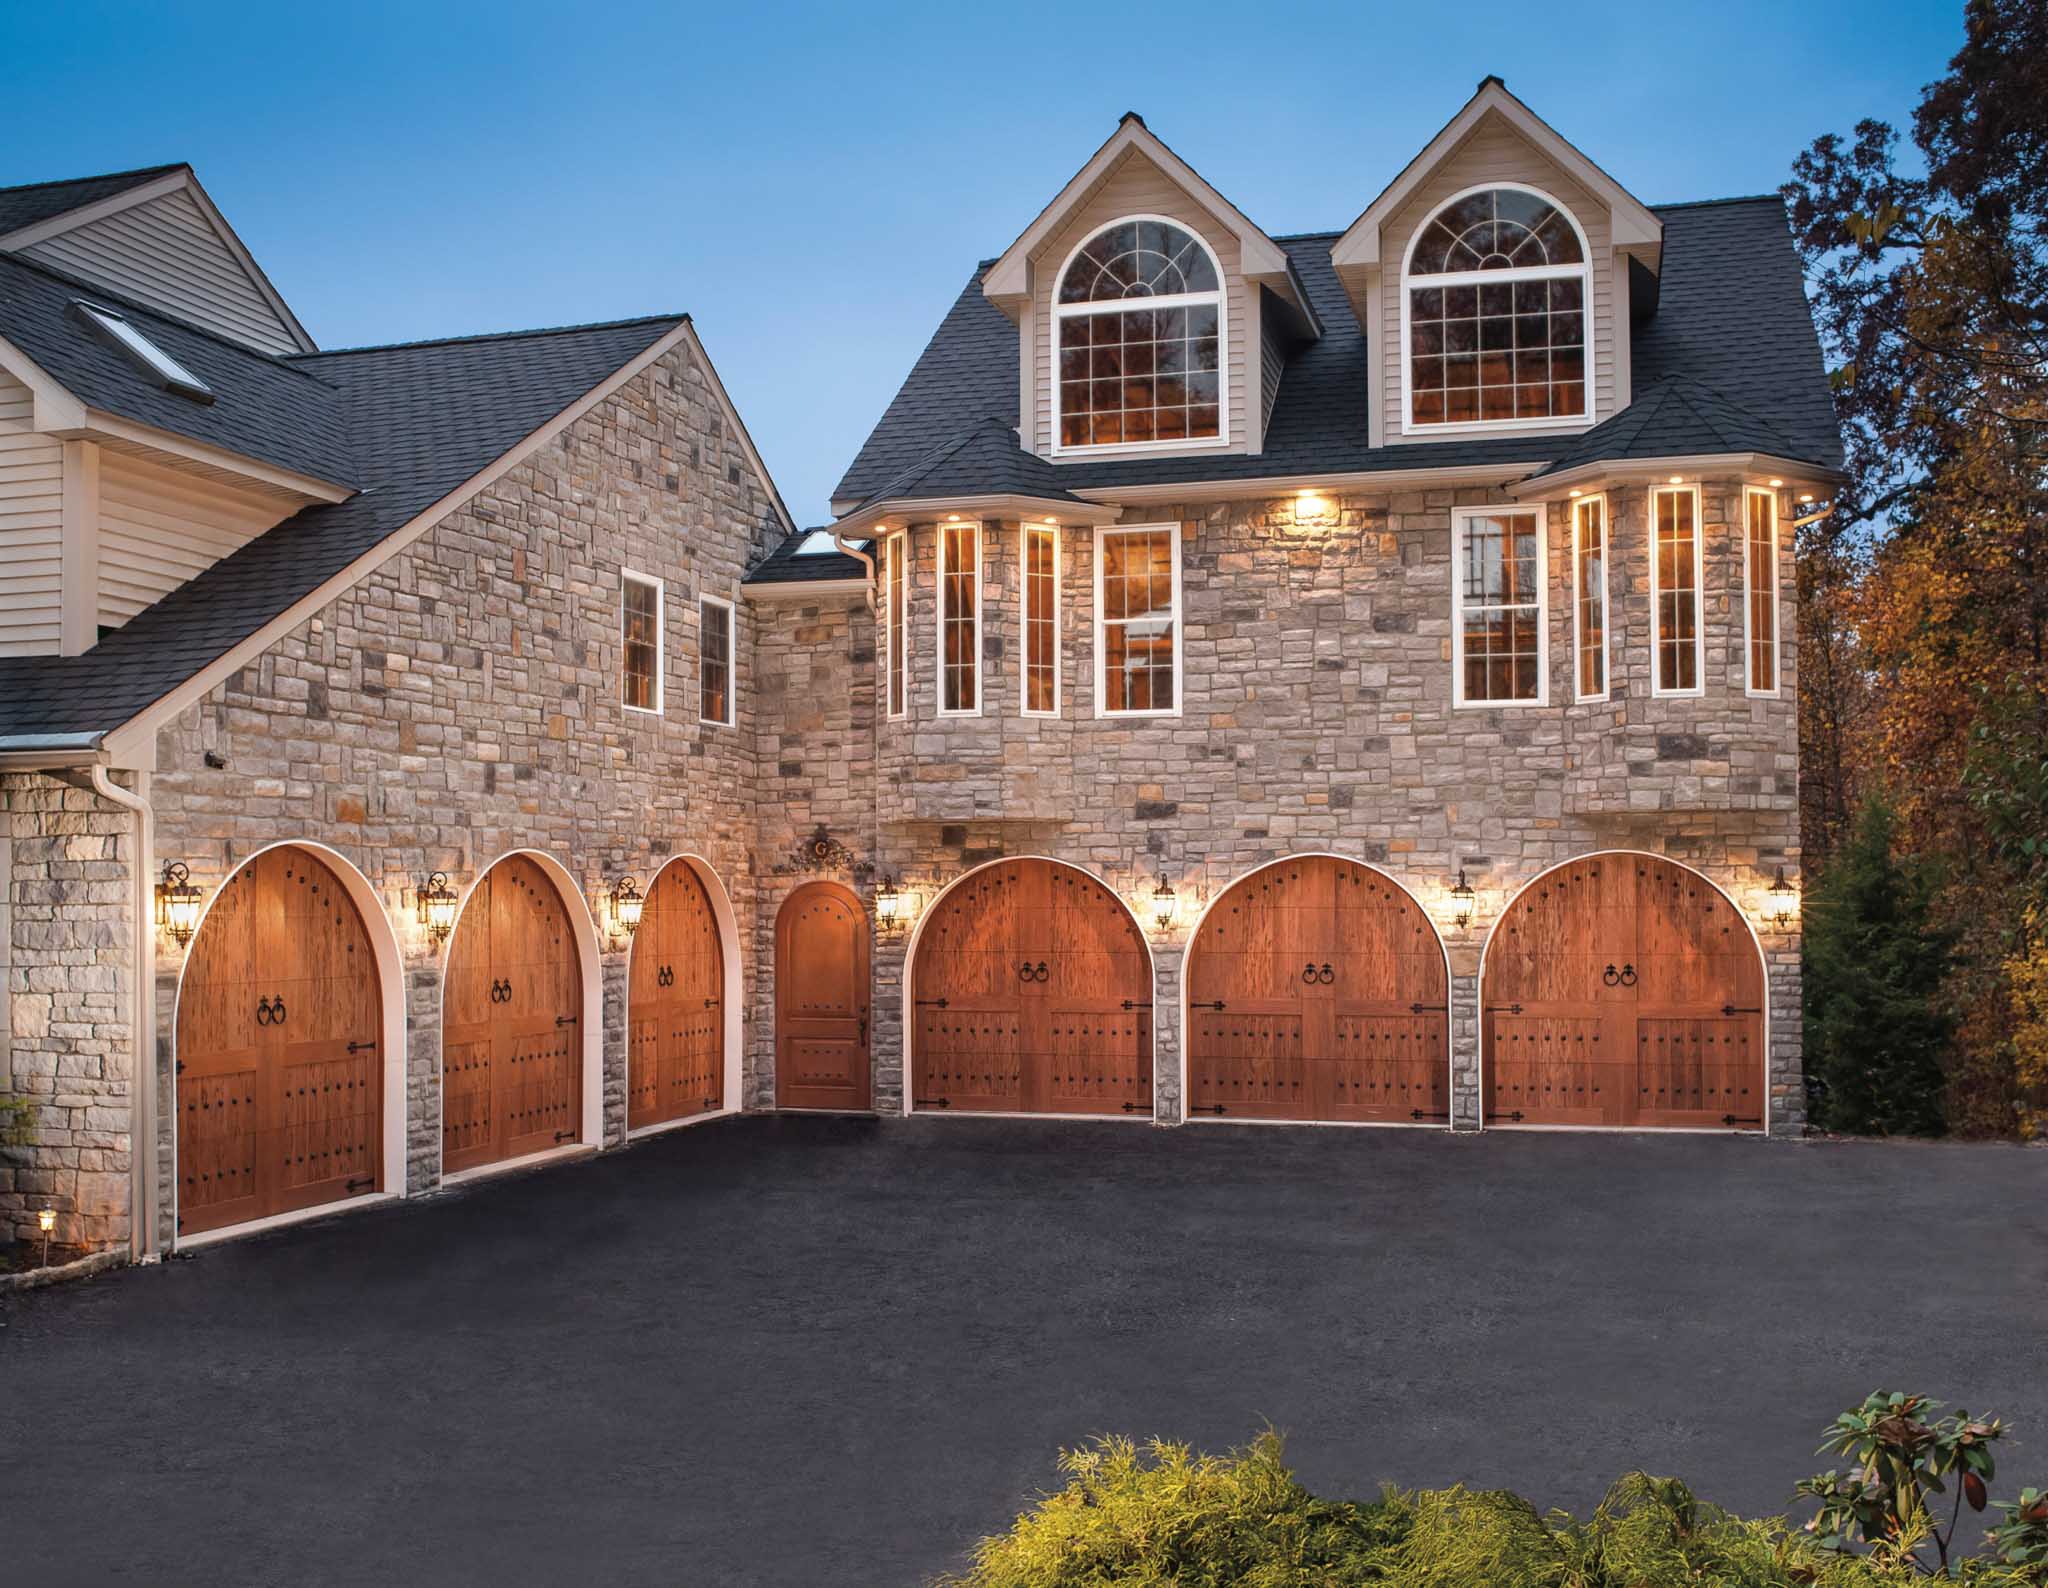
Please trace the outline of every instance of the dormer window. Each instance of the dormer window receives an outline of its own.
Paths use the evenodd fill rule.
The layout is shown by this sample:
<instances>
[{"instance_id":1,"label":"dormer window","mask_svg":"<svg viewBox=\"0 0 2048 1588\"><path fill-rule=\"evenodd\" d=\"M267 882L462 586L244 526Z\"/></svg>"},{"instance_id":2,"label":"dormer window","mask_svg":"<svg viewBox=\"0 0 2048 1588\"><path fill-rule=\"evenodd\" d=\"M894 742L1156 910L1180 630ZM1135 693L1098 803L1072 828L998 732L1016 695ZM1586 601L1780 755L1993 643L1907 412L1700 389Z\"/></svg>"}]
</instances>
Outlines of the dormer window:
<instances>
[{"instance_id":1,"label":"dormer window","mask_svg":"<svg viewBox=\"0 0 2048 1588\"><path fill-rule=\"evenodd\" d=\"M1512 427L1590 417L1587 380L1591 286L1588 246L1576 222L1556 201L1532 188L1494 185L1455 196L1422 226L1412 242L1403 275L1406 423L1410 431L1455 427Z\"/></svg>"},{"instance_id":2,"label":"dormer window","mask_svg":"<svg viewBox=\"0 0 2048 1588\"><path fill-rule=\"evenodd\" d=\"M1227 424L1222 382L1226 333L1221 271L1207 244L1185 228L1159 217L1131 217L1111 223L1086 239L1064 265L1055 295L1053 331L1058 377L1054 385L1054 430L1060 450L1115 446L1162 447L1221 440Z\"/></svg>"}]
</instances>

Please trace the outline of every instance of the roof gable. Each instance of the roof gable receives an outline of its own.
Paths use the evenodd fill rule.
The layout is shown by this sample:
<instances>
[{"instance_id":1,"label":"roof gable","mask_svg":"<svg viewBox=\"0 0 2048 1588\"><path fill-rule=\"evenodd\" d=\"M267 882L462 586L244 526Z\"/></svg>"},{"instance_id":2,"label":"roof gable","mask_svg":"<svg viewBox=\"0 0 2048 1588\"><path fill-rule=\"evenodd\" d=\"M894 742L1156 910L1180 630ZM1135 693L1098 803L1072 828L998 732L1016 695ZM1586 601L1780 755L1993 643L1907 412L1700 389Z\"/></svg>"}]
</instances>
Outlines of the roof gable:
<instances>
[{"instance_id":1,"label":"roof gable","mask_svg":"<svg viewBox=\"0 0 2048 1588\"><path fill-rule=\"evenodd\" d=\"M311 352L316 345L186 165L149 171L45 186L66 189L69 203L20 206L20 218L0 232L0 250L24 255L200 324L265 352ZM8 215L7 190L0 190L0 216Z\"/></svg>"},{"instance_id":2,"label":"roof gable","mask_svg":"<svg viewBox=\"0 0 2048 1588\"><path fill-rule=\"evenodd\" d=\"M1126 112L1116 130L1000 257L992 262L981 280L983 293L1013 318L1021 313L1030 296L1030 263L1033 255L1127 158L1138 157L1148 161L1240 243L1243 276L1253 283L1267 287L1308 316L1313 315L1292 270L1286 251L1157 137L1135 112Z\"/></svg>"},{"instance_id":3,"label":"roof gable","mask_svg":"<svg viewBox=\"0 0 2048 1588\"><path fill-rule=\"evenodd\" d=\"M1488 76L1467 103L1405 167L1342 234L1331 251L1337 270L1380 267L1380 232L1382 223L1398 212L1415 190L1487 117L1497 116L1608 206L1613 216L1613 238L1616 248L1653 247L1662 241L1662 228L1657 215L1513 95L1498 77Z\"/></svg>"},{"instance_id":4,"label":"roof gable","mask_svg":"<svg viewBox=\"0 0 2048 1588\"><path fill-rule=\"evenodd\" d=\"M178 164L166 164L89 177L0 187L0 239L119 195L185 168Z\"/></svg>"}]
</instances>

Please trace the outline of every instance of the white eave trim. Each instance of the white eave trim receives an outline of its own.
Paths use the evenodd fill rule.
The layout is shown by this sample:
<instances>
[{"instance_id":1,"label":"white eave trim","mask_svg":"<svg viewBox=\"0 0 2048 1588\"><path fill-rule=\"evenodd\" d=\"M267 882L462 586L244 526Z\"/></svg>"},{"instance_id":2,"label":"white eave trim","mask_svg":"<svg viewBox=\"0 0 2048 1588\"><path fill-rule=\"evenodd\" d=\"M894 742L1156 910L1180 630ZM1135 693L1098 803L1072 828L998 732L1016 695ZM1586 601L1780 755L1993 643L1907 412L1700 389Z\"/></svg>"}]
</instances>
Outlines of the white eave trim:
<instances>
[{"instance_id":1,"label":"white eave trim","mask_svg":"<svg viewBox=\"0 0 2048 1588\"><path fill-rule=\"evenodd\" d=\"M32 424L37 432L56 436L85 428L87 412L84 404L10 340L0 336L0 367L28 387L33 397Z\"/></svg>"},{"instance_id":2,"label":"white eave trim","mask_svg":"<svg viewBox=\"0 0 2048 1588\"><path fill-rule=\"evenodd\" d=\"M1460 111L1363 211L1331 249L1332 262L1339 271L1379 267L1381 222L1400 208L1443 159L1489 114L1497 114L1607 206L1612 218L1612 247L1661 246L1662 224L1657 216L1496 80L1489 77Z\"/></svg>"},{"instance_id":3,"label":"white eave trim","mask_svg":"<svg viewBox=\"0 0 2048 1588\"><path fill-rule=\"evenodd\" d=\"M189 189L201 211L303 353L318 351L315 343L188 167L181 167L155 179L0 237L0 250L19 252L40 242L182 190ZM234 337L227 338L241 345L249 345Z\"/></svg>"},{"instance_id":4,"label":"white eave trim","mask_svg":"<svg viewBox=\"0 0 2048 1588\"><path fill-rule=\"evenodd\" d=\"M1115 512L1088 502L1003 493L912 498L891 498L849 514L831 526L832 532L842 540L866 531L878 536L913 521L929 521L946 514L985 520L1029 518L1056 519L1063 524L1097 524L1114 522Z\"/></svg>"},{"instance_id":5,"label":"white eave trim","mask_svg":"<svg viewBox=\"0 0 2048 1588\"><path fill-rule=\"evenodd\" d=\"M1597 460L1505 487L1509 495L1519 501L1546 501L1566 497L1570 488L1592 481L1651 481L1665 485L1673 473L1688 476L1687 484L1705 474L1761 474L1784 478L1791 485L1835 486L1844 477L1836 471L1769 453L1742 452L1736 453L1675 455L1655 458Z\"/></svg>"},{"instance_id":6,"label":"white eave trim","mask_svg":"<svg viewBox=\"0 0 2048 1588\"><path fill-rule=\"evenodd\" d=\"M164 453L319 502L337 503L356 495L356 487L272 465L242 454L93 408L87 408L83 424L75 433L62 430L51 432L66 439L83 439L120 443L128 447Z\"/></svg>"},{"instance_id":7,"label":"white eave trim","mask_svg":"<svg viewBox=\"0 0 2048 1588\"><path fill-rule=\"evenodd\" d=\"M844 597L860 599L867 589L866 579L854 578L798 581L779 581L743 582L740 587L740 594L752 604L769 604Z\"/></svg>"},{"instance_id":8,"label":"white eave trim","mask_svg":"<svg viewBox=\"0 0 2048 1588\"><path fill-rule=\"evenodd\" d=\"M1509 463L1299 474L1102 487L1074 487L1075 494L1089 501L1130 505L1210 502L1292 494L1304 491L1331 492L1375 492L1445 484L1508 485L1545 466L1540 460Z\"/></svg>"},{"instance_id":9,"label":"white eave trim","mask_svg":"<svg viewBox=\"0 0 2048 1588\"><path fill-rule=\"evenodd\" d=\"M131 764L125 757L148 750L159 727L200 700L228 676L413 543L487 487L516 467L674 348L686 342L702 355L687 319L648 346L608 377L473 475L186 680L172 688L104 737L107 751L117 765Z\"/></svg>"},{"instance_id":10,"label":"white eave trim","mask_svg":"<svg viewBox=\"0 0 2048 1588\"><path fill-rule=\"evenodd\" d=\"M1135 114L1127 114L1118 128L982 276L983 295L1012 313L1029 298L1029 256L1066 219L1073 208L1128 151L1140 153L1158 167L1240 243L1240 272L1252 283L1266 286L1300 310L1314 327L1315 313L1300 292L1286 251L1148 129Z\"/></svg>"}]
</instances>

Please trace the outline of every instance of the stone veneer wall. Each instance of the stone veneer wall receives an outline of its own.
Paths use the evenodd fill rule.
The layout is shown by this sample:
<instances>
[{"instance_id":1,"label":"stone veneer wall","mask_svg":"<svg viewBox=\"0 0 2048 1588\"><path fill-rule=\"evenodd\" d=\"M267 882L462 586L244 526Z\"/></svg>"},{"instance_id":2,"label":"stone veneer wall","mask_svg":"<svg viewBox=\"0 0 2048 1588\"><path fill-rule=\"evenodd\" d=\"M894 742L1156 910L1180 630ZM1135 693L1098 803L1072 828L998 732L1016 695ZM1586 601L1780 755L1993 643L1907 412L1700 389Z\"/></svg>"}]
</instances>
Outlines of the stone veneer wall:
<instances>
[{"instance_id":1,"label":"stone veneer wall","mask_svg":"<svg viewBox=\"0 0 2048 1588\"><path fill-rule=\"evenodd\" d=\"M1549 866L1601 848L1647 849L1694 866L1729 892L1759 930L1769 969L1772 1126L1786 1132L1802 1123L1797 933L1764 928L1753 906L1778 863L1797 875L1795 658L1789 535L1780 536L1781 688L1777 699L1748 698L1741 675L1740 479L1705 485L1706 691L1695 700L1651 696L1645 484L1611 490L1611 701L1573 702L1569 509L1549 510L1549 704L1460 710L1451 705L1450 509L1505 500L1484 488L1341 497L1322 521L1298 522L1292 498L1124 513L1125 523L1183 523L1184 701L1181 716L1157 721L1094 717L1094 531L1062 530L1063 710L1059 719L1026 719L1019 713L1017 525L986 525L983 538L984 711L976 718L935 717L933 526L911 530L910 705L906 718L878 724L872 818L838 762L861 752L858 722L811 698L780 716L778 760L763 816L828 781L817 817L874 841L858 858L932 896L968 868L1003 854L1044 854L1089 868L1133 899L1166 873L1183 895L1177 929L1150 936L1156 959L1157 1116L1181 1118L1179 1016L1181 950L1201 906L1247 870L1296 852L1330 851L1376 864L1417 895L1442 928L1453 971L1454 1114L1460 1126L1478 1123L1479 968L1486 934L1513 893ZM904 933L879 940L875 958L876 1104L901 1107ZM794 627L763 609L762 645L802 647L855 663L871 650L872 620L807 609ZM1462 866L1481 894L1476 919L1460 932L1444 912L1443 891Z\"/></svg>"},{"instance_id":2,"label":"stone veneer wall","mask_svg":"<svg viewBox=\"0 0 2048 1588\"><path fill-rule=\"evenodd\" d=\"M37 1112L29 1142L0 1150L0 1238L37 1239L38 1210L53 1206L59 1217L53 1238L61 1244L114 1245L129 1240L134 999L132 872L137 836L135 815L83 787L49 775L0 773L0 976L7 992L8 1030L0 1036L0 1094L27 1098Z\"/></svg>"},{"instance_id":3,"label":"stone veneer wall","mask_svg":"<svg viewBox=\"0 0 2048 1588\"><path fill-rule=\"evenodd\" d=\"M615 877L632 872L645 888L670 855L703 856L733 898L743 948L750 944L756 889L750 859L757 774L750 607L739 601L735 726L698 723L698 594L736 599L743 571L781 539L781 528L701 368L678 347L248 665L160 733L155 793L160 858L184 860L208 895L257 848L305 839L332 848L368 878L398 939L407 979L406 1187L417 1193L440 1180L440 986L446 956L416 923L410 891L429 871L444 870L459 891L508 849L537 849L558 860L582 888L602 943L604 1140L625 1139L625 943L607 940L601 895ZM621 567L664 580L666 635L665 715L626 713L620 695ZM158 938L161 1234L170 1235L176 993L183 955Z\"/></svg>"}]
</instances>

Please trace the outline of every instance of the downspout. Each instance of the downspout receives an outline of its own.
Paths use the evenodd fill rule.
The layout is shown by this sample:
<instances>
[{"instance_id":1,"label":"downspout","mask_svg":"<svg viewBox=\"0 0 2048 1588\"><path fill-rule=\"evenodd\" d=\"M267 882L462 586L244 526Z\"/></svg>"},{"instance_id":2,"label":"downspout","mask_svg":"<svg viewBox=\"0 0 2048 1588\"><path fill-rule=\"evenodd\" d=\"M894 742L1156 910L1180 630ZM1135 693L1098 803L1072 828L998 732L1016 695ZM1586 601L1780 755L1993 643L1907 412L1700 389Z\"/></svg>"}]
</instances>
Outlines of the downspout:
<instances>
[{"instance_id":1,"label":"downspout","mask_svg":"<svg viewBox=\"0 0 2048 1588\"><path fill-rule=\"evenodd\" d=\"M867 571L864 594L870 615L877 614L878 606L875 591L878 580L878 565L872 554L845 541L835 528L832 532L833 541L836 548L843 553L854 557L863 563Z\"/></svg>"},{"instance_id":2,"label":"downspout","mask_svg":"<svg viewBox=\"0 0 2048 1588\"><path fill-rule=\"evenodd\" d=\"M150 772L138 770L133 794L111 781L104 766L96 763L89 768L91 786L98 795L136 814L138 835L136 862L132 868L135 985L133 1018L135 1028L131 1131L131 1258L137 1262L149 1260L156 1246L156 1120L157 1086L154 941L152 878L154 874L154 812L149 802Z\"/></svg>"}]
</instances>

